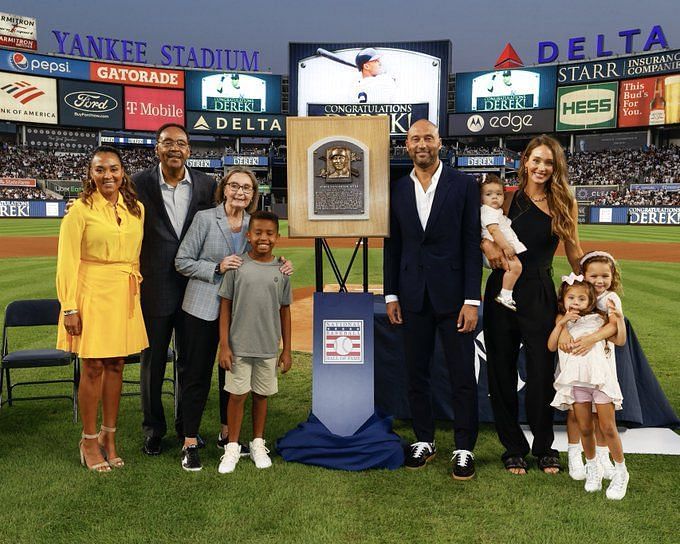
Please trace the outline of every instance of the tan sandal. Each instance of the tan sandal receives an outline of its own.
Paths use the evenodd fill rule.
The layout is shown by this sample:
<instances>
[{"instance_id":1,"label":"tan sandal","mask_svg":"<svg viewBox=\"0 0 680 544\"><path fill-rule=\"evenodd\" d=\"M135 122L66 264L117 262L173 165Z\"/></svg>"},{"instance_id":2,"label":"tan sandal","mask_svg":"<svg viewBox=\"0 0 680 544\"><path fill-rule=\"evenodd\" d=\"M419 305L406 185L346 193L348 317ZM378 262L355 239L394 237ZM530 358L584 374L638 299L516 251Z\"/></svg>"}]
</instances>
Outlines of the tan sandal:
<instances>
[{"instance_id":1,"label":"tan sandal","mask_svg":"<svg viewBox=\"0 0 680 544\"><path fill-rule=\"evenodd\" d=\"M100 448L104 457L112 468L120 468L124 467L125 463L121 457L109 458L106 450L104 446L100 444ZM101 425L101 431L109 433L115 433L117 429L116 427L108 427L104 425Z\"/></svg>"},{"instance_id":2,"label":"tan sandal","mask_svg":"<svg viewBox=\"0 0 680 544\"><path fill-rule=\"evenodd\" d=\"M80 459L81 465L85 467L89 470L96 472L109 472L111 468L110 464L106 460L91 466L87 465L83 448L83 441L86 440L98 439L100 433L92 434L85 434L84 431L81 435L81 439L79 443L79 447Z\"/></svg>"}]
</instances>

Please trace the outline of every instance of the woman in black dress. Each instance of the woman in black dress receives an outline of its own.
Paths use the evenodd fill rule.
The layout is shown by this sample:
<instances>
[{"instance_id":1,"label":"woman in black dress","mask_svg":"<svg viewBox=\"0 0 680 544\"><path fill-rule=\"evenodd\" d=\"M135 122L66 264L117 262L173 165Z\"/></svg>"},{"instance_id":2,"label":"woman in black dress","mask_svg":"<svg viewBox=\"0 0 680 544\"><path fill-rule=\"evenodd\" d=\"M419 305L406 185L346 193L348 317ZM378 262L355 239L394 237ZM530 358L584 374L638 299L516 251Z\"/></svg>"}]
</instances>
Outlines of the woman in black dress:
<instances>
[{"instance_id":1,"label":"woman in black dress","mask_svg":"<svg viewBox=\"0 0 680 544\"><path fill-rule=\"evenodd\" d=\"M553 396L554 356L547 348L547 340L554 324L557 309L555 288L552 279L552 260L560 240L564 243L566 254L572 269L577 272L582 254L577 229L577 204L568 185L566 157L560 143L549 136L541 135L531 140L521 157L519 172L519 189L505 203L504 212L512 221L512 228L528 250L515 257L520 259L524 269L513 291L518 310L513 311L496 302L493 297L500 291L504 268L508 264L497 245L487 239L482 242L482 249L494 270L487 281L484 302L484 333L487 355L489 389L497 432L505 450L502 457L505 468L515 474L524 474L528 467L525 457L529 452L529 445L518 423L517 359L521 342L526 350L526 389L525 404L527 419L534 438L531 452L538 460L538 467L546 473L558 473L561 467L557 453L553 448L553 410L550 405Z\"/></svg>"}]
</instances>

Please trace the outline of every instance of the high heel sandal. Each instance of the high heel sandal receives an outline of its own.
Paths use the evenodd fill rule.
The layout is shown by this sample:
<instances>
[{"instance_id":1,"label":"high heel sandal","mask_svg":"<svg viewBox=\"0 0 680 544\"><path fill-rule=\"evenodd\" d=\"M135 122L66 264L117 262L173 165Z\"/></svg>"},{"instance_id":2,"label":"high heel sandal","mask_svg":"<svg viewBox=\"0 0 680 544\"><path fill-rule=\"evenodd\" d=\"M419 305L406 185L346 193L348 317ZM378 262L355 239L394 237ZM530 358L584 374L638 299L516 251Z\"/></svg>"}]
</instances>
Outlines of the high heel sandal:
<instances>
[{"instance_id":1,"label":"high heel sandal","mask_svg":"<svg viewBox=\"0 0 680 544\"><path fill-rule=\"evenodd\" d=\"M106 460L91 466L87 465L83 448L83 441L86 439L98 439L100 433L92 434L85 434L84 431L81 435L81 439L79 443L79 447L80 459L81 465L85 467L89 470L96 472L108 472L111 470L111 466L109 464Z\"/></svg>"},{"instance_id":2,"label":"high heel sandal","mask_svg":"<svg viewBox=\"0 0 680 544\"><path fill-rule=\"evenodd\" d=\"M104 457L112 468L122 468L125 463L121 457L109 458L105 447L100 444L100 448ZM104 425L101 425L101 431L109 433L115 433L117 429L116 427L108 427Z\"/></svg>"}]
</instances>

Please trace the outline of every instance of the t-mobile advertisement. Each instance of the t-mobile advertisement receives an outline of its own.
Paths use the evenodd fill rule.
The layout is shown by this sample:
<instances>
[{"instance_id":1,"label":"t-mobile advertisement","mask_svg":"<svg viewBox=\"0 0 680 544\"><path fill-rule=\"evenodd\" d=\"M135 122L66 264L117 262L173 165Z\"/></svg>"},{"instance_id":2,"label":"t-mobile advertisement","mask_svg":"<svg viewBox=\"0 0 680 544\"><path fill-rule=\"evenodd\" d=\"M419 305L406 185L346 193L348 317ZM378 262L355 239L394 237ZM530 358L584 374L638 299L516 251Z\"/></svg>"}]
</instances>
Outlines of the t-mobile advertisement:
<instances>
[{"instance_id":1,"label":"t-mobile advertisement","mask_svg":"<svg viewBox=\"0 0 680 544\"><path fill-rule=\"evenodd\" d=\"M177 123L183 125L185 121L184 100L184 91L154 89L137 87L125 87L125 129L130 130L138 130L155 131L162 125L166 123Z\"/></svg>"}]
</instances>

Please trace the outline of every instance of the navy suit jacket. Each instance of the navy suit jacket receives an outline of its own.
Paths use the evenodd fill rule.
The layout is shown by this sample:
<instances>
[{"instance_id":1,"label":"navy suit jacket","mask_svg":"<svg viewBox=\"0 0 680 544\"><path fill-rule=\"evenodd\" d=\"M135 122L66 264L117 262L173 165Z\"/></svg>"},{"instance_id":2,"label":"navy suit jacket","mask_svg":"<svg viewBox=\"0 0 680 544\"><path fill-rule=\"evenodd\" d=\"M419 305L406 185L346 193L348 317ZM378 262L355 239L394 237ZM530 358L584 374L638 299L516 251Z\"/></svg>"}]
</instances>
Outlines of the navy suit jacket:
<instances>
[{"instance_id":1,"label":"navy suit jacket","mask_svg":"<svg viewBox=\"0 0 680 544\"><path fill-rule=\"evenodd\" d=\"M159 168L158 165L142 171L132 176L139 199L145 208L144 234L140 257L140 269L143 279L141 286L141 306L145 317L169 316L179 310L187 282L187 278L178 273L175 268L175 257L180 244L191 223L196 212L213 207L216 183L213 178L199 171L189 168L192 184L192 196L186 218L183 225L181 236L178 237L167 213L160 189Z\"/></svg>"},{"instance_id":2,"label":"navy suit jacket","mask_svg":"<svg viewBox=\"0 0 680 544\"><path fill-rule=\"evenodd\" d=\"M466 299L480 300L482 264L480 245L481 239L479 187L472 177L444 165L435 193L430 215L424 231L417 213L414 182L409 175L392 182L390 189L390 237L384 241L384 295L398 295L402 309L414 312L422 310L426 288L434 311L438 314L458 312Z\"/></svg>"}]
</instances>

